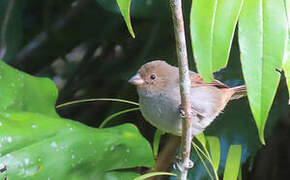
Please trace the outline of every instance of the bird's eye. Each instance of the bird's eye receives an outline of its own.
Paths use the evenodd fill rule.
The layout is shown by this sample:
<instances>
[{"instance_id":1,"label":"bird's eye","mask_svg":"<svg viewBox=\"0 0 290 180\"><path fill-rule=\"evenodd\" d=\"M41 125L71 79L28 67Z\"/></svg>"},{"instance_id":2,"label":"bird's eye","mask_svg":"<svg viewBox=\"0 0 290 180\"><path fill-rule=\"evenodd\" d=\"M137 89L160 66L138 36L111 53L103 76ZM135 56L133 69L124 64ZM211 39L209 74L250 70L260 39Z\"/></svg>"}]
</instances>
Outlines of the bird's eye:
<instances>
[{"instance_id":1,"label":"bird's eye","mask_svg":"<svg viewBox=\"0 0 290 180\"><path fill-rule=\"evenodd\" d=\"M153 73L150 77L150 79L154 80L155 78L156 80L156 75L154 74Z\"/></svg>"}]
</instances>

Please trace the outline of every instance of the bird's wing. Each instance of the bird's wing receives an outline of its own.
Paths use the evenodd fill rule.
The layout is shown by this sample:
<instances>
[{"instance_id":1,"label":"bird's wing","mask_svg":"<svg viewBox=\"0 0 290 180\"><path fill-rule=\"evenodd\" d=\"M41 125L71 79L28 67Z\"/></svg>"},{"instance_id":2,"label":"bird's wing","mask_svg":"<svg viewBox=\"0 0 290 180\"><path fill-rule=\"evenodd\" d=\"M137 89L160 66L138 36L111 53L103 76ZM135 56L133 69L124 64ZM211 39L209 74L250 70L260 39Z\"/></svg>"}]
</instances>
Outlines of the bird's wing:
<instances>
[{"instance_id":1,"label":"bird's wing","mask_svg":"<svg viewBox=\"0 0 290 180\"><path fill-rule=\"evenodd\" d=\"M190 72L191 84L192 87L201 86L214 86L218 88L229 88L228 86L221 82L215 79L211 82L208 83L204 82L203 78L198 74L194 72Z\"/></svg>"}]
</instances>

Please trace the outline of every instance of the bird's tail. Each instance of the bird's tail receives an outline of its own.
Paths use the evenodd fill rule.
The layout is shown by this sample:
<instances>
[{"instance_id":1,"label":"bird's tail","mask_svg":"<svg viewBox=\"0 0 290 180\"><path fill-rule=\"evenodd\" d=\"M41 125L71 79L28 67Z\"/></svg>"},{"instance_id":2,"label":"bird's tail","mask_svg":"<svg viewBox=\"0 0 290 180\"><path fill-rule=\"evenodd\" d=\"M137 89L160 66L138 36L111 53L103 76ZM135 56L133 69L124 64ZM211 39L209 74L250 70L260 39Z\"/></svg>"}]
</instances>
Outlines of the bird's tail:
<instances>
[{"instance_id":1,"label":"bird's tail","mask_svg":"<svg viewBox=\"0 0 290 180\"><path fill-rule=\"evenodd\" d=\"M232 90L235 92L232 96L231 99L232 100L241 98L247 95L246 89L245 85L241 85L243 86L238 86L230 88Z\"/></svg>"}]
</instances>

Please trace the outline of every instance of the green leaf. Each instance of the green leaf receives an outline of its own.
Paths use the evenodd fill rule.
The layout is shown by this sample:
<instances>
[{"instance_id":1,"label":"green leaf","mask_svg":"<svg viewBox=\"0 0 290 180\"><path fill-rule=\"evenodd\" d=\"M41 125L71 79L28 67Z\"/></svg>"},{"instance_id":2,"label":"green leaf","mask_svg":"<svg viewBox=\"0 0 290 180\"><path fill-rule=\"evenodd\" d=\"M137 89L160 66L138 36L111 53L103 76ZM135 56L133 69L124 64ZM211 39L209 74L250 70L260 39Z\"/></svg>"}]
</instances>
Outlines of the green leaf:
<instances>
[{"instance_id":1,"label":"green leaf","mask_svg":"<svg viewBox=\"0 0 290 180\"><path fill-rule=\"evenodd\" d=\"M220 156L220 148L218 145L217 149L215 149L217 144L219 145L219 141L218 138L214 137L209 137L209 141L210 141L212 149L208 148L206 145L206 143L208 139L208 136L206 139L203 133L201 133L196 136L198 141L200 142L203 147L204 148L201 148L194 143L194 141L192 141L192 144L196 152L199 159L202 163L207 172L207 174L212 178L210 179L214 179L208 167L208 164L204 161L202 155L201 157L201 153L210 164L213 170L213 172L216 180L218 177L217 171L220 157L217 156ZM213 152L211 156L209 153L209 149L210 150ZM215 141L218 141L218 143L217 142Z\"/></svg>"},{"instance_id":2,"label":"green leaf","mask_svg":"<svg viewBox=\"0 0 290 180\"><path fill-rule=\"evenodd\" d=\"M242 8L243 2L245 0L236 0L234 1L230 0L218 0L216 10L215 16L215 20L212 35L213 37L212 54L213 72L217 71L222 68L226 67L229 56L231 46L233 37L234 35L235 29L240 12Z\"/></svg>"},{"instance_id":3,"label":"green leaf","mask_svg":"<svg viewBox=\"0 0 290 180\"><path fill-rule=\"evenodd\" d=\"M207 136L207 140L209 148L209 150L211 154L211 158L213 162L213 166L216 172L218 170L220 159L220 145L219 138L217 137L211 136Z\"/></svg>"},{"instance_id":4,"label":"green leaf","mask_svg":"<svg viewBox=\"0 0 290 180\"><path fill-rule=\"evenodd\" d=\"M148 178L156 176L161 176L161 175L165 176L163 175L172 176L176 176L176 174L165 172L150 172L152 173L147 173L134 179L135 180L146 180Z\"/></svg>"},{"instance_id":5,"label":"green leaf","mask_svg":"<svg viewBox=\"0 0 290 180\"><path fill-rule=\"evenodd\" d=\"M234 33L235 28L240 11L243 4L243 0L234 0L236 1L228 0L193 0L192 5L190 19L190 28L191 32L192 46L197 67L199 73L201 74L205 81L212 81L212 73L226 66L229 57L229 53Z\"/></svg>"},{"instance_id":6,"label":"green leaf","mask_svg":"<svg viewBox=\"0 0 290 180\"><path fill-rule=\"evenodd\" d=\"M204 148L206 148L206 140L203 132L197 135L195 135L195 138L201 143Z\"/></svg>"},{"instance_id":7,"label":"green leaf","mask_svg":"<svg viewBox=\"0 0 290 180\"><path fill-rule=\"evenodd\" d=\"M261 142L265 145L264 136L264 129L269 111L271 107L277 88L280 78L280 73L275 70L281 70L281 69L284 56L287 38L287 20L283 0L259 0L255 1L245 1L240 17L239 24L239 39L241 55L242 68L244 76L251 109L257 125Z\"/></svg>"},{"instance_id":8,"label":"green leaf","mask_svg":"<svg viewBox=\"0 0 290 180\"><path fill-rule=\"evenodd\" d=\"M102 129L92 128L71 120L60 118L55 111L55 103L57 96L57 91L55 86L50 80L43 78L36 78L16 70L1 62L0 63L0 136L0 168L7 167L6 171L0 174L0 179L7 177L10 179L27 179L31 180L36 179L94 179L97 177L101 179L112 179L111 177L130 179L137 177L139 174L133 171L126 171L125 169L143 166L150 167L154 167L154 160L150 145L140 134L137 128L131 124L126 124L111 128Z\"/></svg>"},{"instance_id":9,"label":"green leaf","mask_svg":"<svg viewBox=\"0 0 290 180\"><path fill-rule=\"evenodd\" d=\"M135 35L131 24L130 13L130 6L131 0L117 0L117 3L119 7L121 13L126 23L128 29L132 37L135 38Z\"/></svg>"},{"instance_id":10,"label":"green leaf","mask_svg":"<svg viewBox=\"0 0 290 180\"><path fill-rule=\"evenodd\" d=\"M164 132L159 129L156 129L154 136L153 145L153 152L155 157L157 157L159 149L159 146L161 138L164 133Z\"/></svg>"},{"instance_id":11,"label":"green leaf","mask_svg":"<svg viewBox=\"0 0 290 180\"><path fill-rule=\"evenodd\" d=\"M152 19L157 20L155 19L164 20L165 17L166 18L170 19L170 10L168 0L149 1L147 0L132 0L130 6L130 16L144 19L144 18L148 19ZM103 8L107 10L115 13L119 13L120 11L116 2L116 0L96 0L96 2L100 4ZM183 3L183 4L185 8L188 3L189 5L189 1Z\"/></svg>"},{"instance_id":12,"label":"green leaf","mask_svg":"<svg viewBox=\"0 0 290 180\"><path fill-rule=\"evenodd\" d=\"M242 165L239 170L238 178L236 179L240 180L244 180L242 178Z\"/></svg>"},{"instance_id":13,"label":"green leaf","mask_svg":"<svg viewBox=\"0 0 290 180\"><path fill-rule=\"evenodd\" d=\"M285 74L287 86L288 86L288 90L289 98L288 103L290 106L290 2L287 0L285 2L286 8L285 6L287 15L288 23L288 36L287 51L285 52L285 56L287 57L285 62L283 66L283 70Z\"/></svg>"},{"instance_id":14,"label":"green leaf","mask_svg":"<svg viewBox=\"0 0 290 180\"><path fill-rule=\"evenodd\" d=\"M0 112L17 112L22 111L43 114L47 116L57 118L59 117L55 110L55 104L57 97L57 90L53 82L46 78L36 78L32 76L26 74L14 69L7 65L2 61L0 61Z\"/></svg>"},{"instance_id":15,"label":"green leaf","mask_svg":"<svg viewBox=\"0 0 290 180\"><path fill-rule=\"evenodd\" d=\"M239 172L240 168L241 154L241 145L231 145L229 149L228 155L227 157L225 169L224 174L224 180L232 180L237 179Z\"/></svg>"}]
</instances>

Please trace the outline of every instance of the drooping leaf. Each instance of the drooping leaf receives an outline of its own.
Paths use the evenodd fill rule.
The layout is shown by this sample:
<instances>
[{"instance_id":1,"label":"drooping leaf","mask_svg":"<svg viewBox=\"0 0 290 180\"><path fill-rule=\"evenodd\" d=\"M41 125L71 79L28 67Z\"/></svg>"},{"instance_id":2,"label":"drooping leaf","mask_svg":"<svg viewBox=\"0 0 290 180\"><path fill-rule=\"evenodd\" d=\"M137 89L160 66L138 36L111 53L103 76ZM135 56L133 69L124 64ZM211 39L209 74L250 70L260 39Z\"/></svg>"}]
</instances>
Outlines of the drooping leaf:
<instances>
[{"instance_id":1,"label":"drooping leaf","mask_svg":"<svg viewBox=\"0 0 290 180\"><path fill-rule=\"evenodd\" d=\"M211 158L213 162L213 166L215 169L215 171L217 171L219 166L220 158L220 145L219 138L217 137L211 136L207 136L207 139L209 150L211 154Z\"/></svg>"},{"instance_id":2,"label":"drooping leaf","mask_svg":"<svg viewBox=\"0 0 290 180\"><path fill-rule=\"evenodd\" d=\"M224 180L232 180L237 179L239 172L240 168L241 156L241 146L239 145L232 145L229 150L227 158L226 163L224 174Z\"/></svg>"},{"instance_id":3,"label":"drooping leaf","mask_svg":"<svg viewBox=\"0 0 290 180\"><path fill-rule=\"evenodd\" d=\"M135 38L135 35L132 27L130 15L130 6L131 0L117 0L118 5L121 13L126 23L128 29L132 37Z\"/></svg>"},{"instance_id":4,"label":"drooping leaf","mask_svg":"<svg viewBox=\"0 0 290 180\"><path fill-rule=\"evenodd\" d=\"M230 0L223 0L219 1L215 0L192 0L192 6L190 18L190 28L191 32L192 46L197 67L198 71L206 81L212 81L212 76L211 78L212 73L226 66L233 37L235 28L240 11L243 4L243 0L238 0L234 1Z\"/></svg>"},{"instance_id":5,"label":"drooping leaf","mask_svg":"<svg viewBox=\"0 0 290 180\"><path fill-rule=\"evenodd\" d=\"M168 0L160 0L156 1L146 0L132 0L130 6L130 17L145 18L158 19L162 19L166 18L170 19L170 10ZM116 0L97 0L95 1L101 5L101 6L107 10L115 13L119 13L120 11L117 4ZM185 8L187 3L187 1L183 4Z\"/></svg>"},{"instance_id":6,"label":"drooping leaf","mask_svg":"<svg viewBox=\"0 0 290 180\"><path fill-rule=\"evenodd\" d=\"M284 4L283 0L258 0L256 1L245 1L240 17L239 24L239 39L241 55L242 68L246 85L251 109L257 125L261 142L264 144L264 129L269 111L273 101L280 78L280 74L277 70L281 71L287 37L287 23L286 14L284 8Z\"/></svg>"},{"instance_id":7,"label":"drooping leaf","mask_svg":"<svg viewBox=\"0 0 290 180\"><path fill-rule=\"evenodd\" d=\"M124 178L134 178L140 175L136 172L123 170L140 166L153 167L154 160L150 145L140 134L135 126L130 124L126 124L111 128L100 129L88 127L80 123L66 119L60 118L55 111L55 103L57 96L57 91L55 86L50 80L42 78L36 78L16 70L1 62L0 63L0 169L4 169L0 175L0 179L6 178L11 179L93 179L97 177L101 179Z\"/></svg>"},{"instance_id":8,"label":"drooping leaf","mask_svg":"<svg viewBox=\"0 0 290 180\"><path fill-rule=\"evenodd\" d=\"M245 0L234 0L236 1L228 0L218 0L217 5L215 16L214 28L212 33L213 39L212 52L212 56L213 72L217 71L222 68L226 67L229 56L231 46L233 37L234 35L235 29L240 12L242 8L243 2Z\"/></svg>"}]
</instances>

